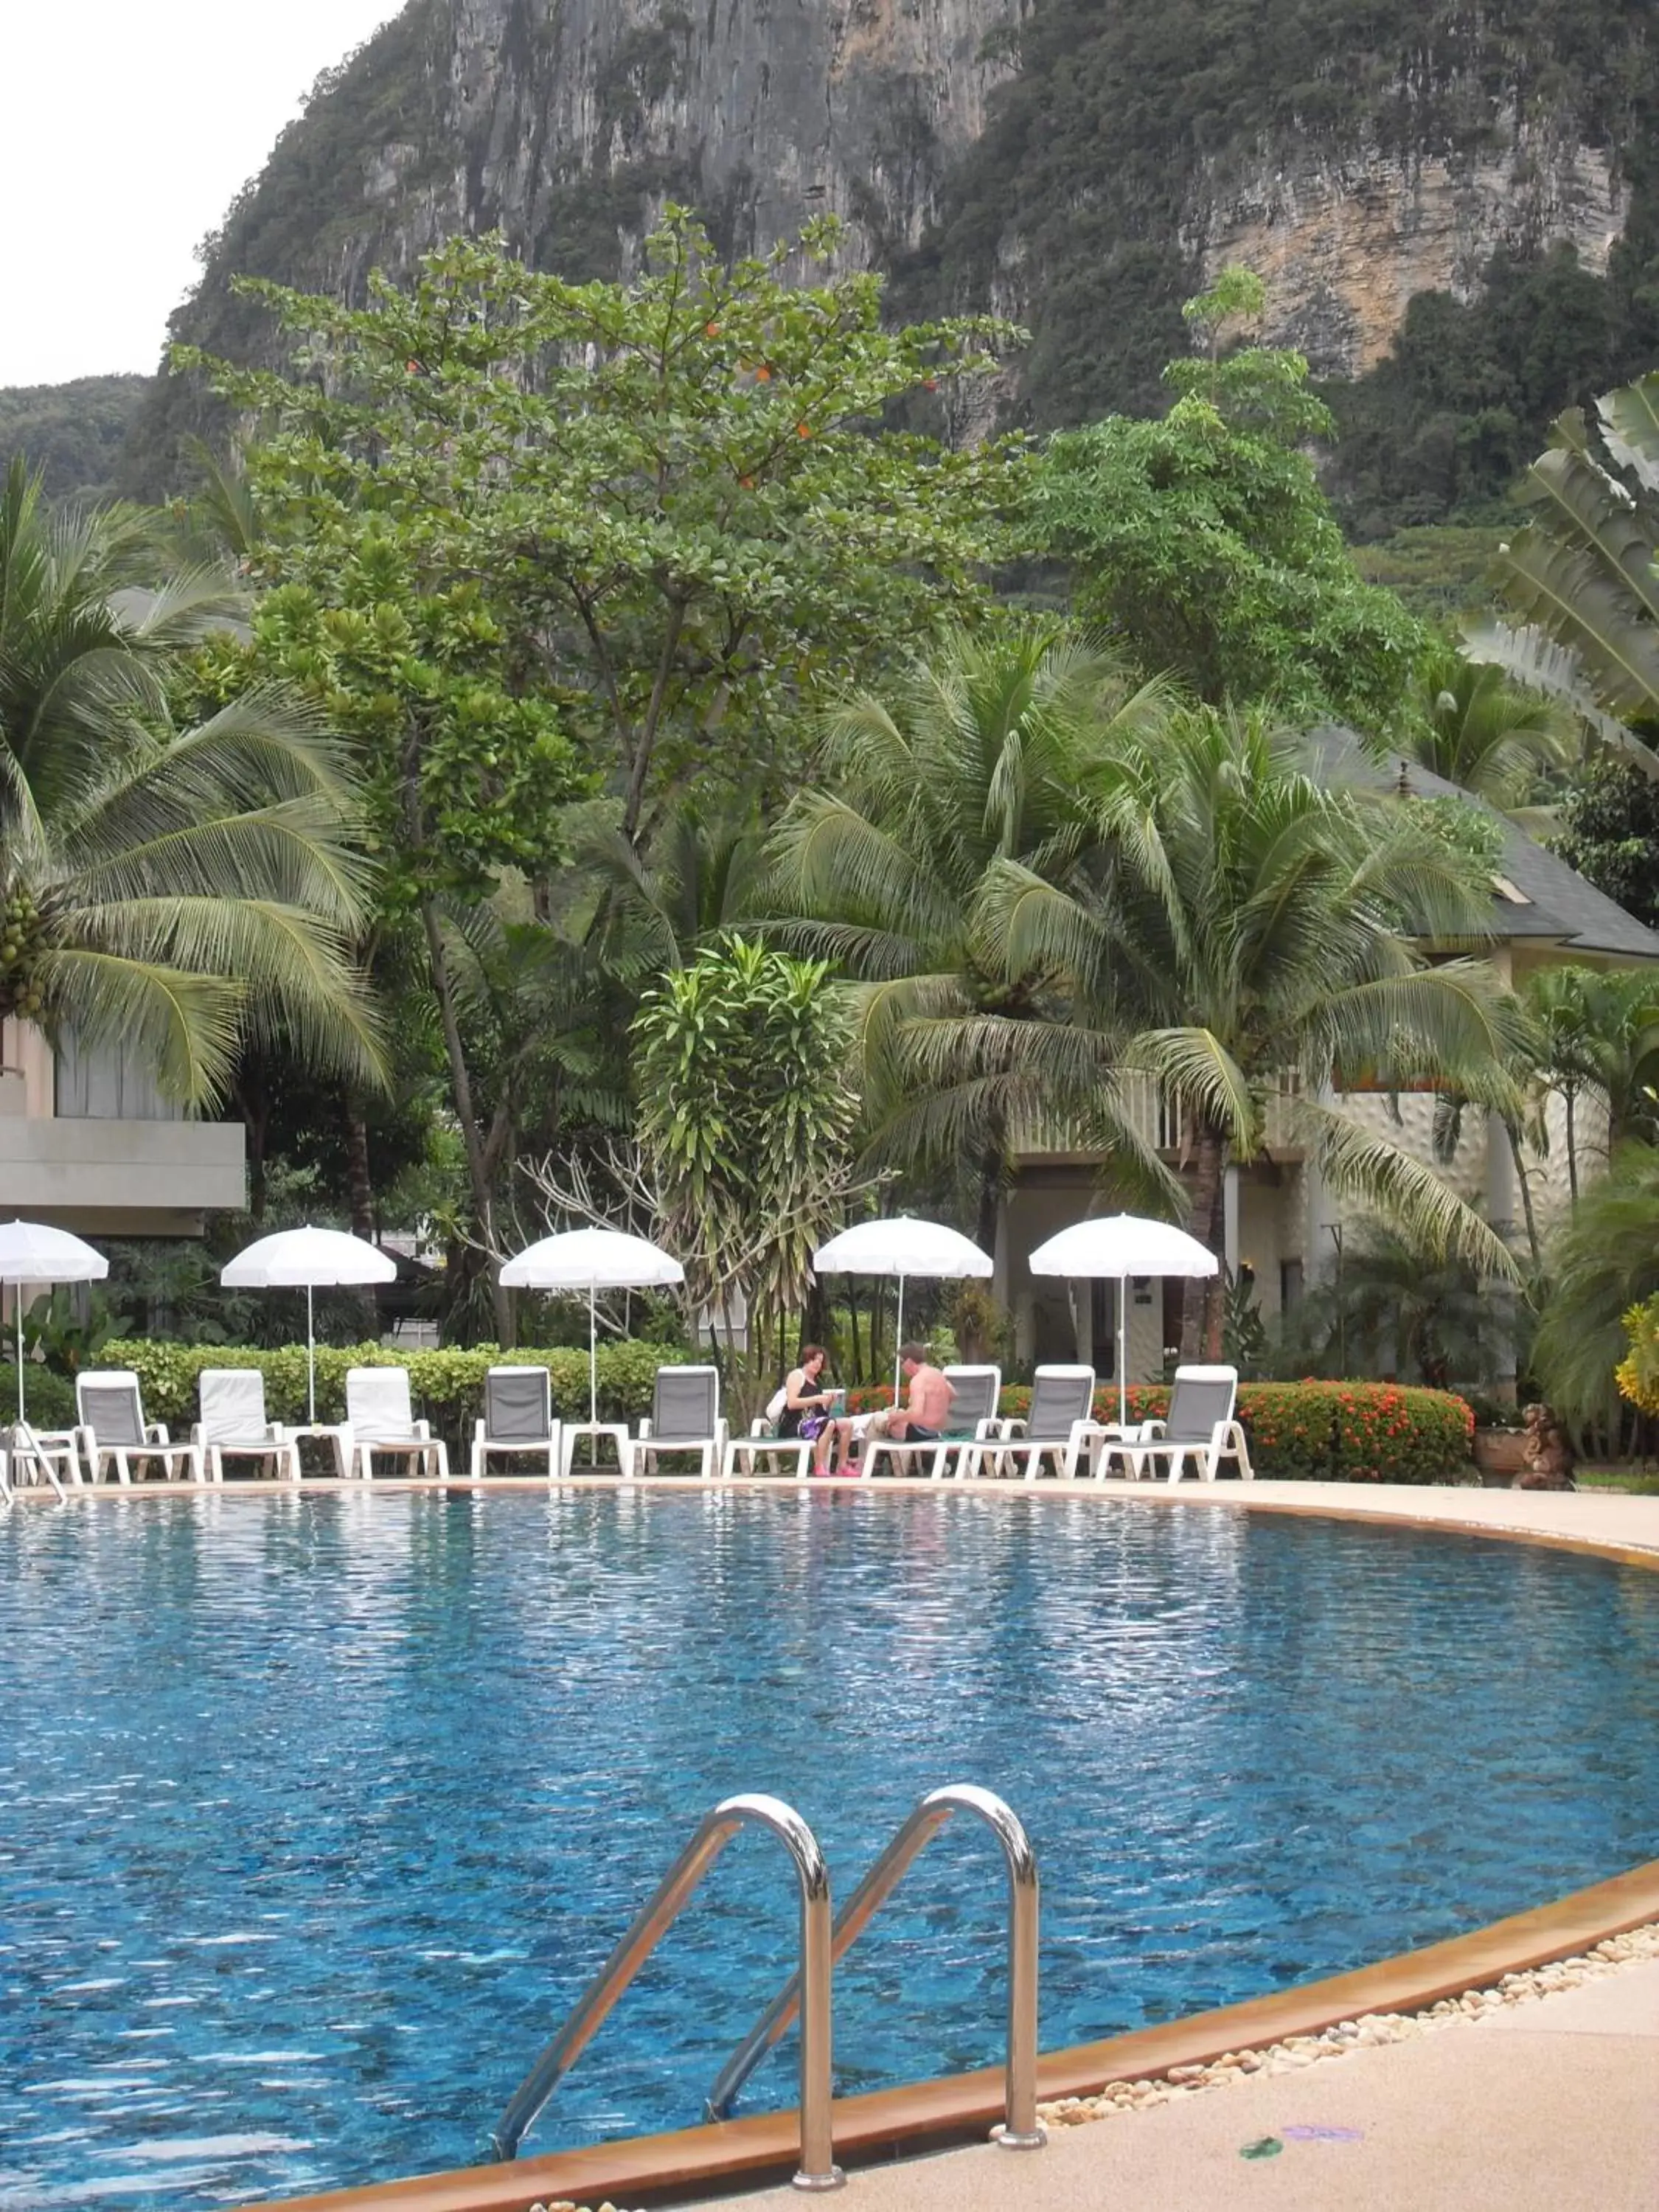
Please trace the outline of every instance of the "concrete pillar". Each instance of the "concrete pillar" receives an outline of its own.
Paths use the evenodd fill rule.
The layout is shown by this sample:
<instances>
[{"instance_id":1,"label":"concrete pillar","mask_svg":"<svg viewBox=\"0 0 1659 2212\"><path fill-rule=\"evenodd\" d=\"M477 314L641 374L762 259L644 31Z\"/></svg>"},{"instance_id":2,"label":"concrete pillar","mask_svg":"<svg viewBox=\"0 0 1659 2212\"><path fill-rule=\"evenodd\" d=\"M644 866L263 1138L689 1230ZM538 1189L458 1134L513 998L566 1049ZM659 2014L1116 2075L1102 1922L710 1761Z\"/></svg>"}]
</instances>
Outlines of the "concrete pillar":
<instances>
[{"instance_id":1,"label":"concrete pillar","mask_svg":"<svg viewBox=\"0 0 1659 2212\"><path fill-rule=\"evenodd\" d=\"M1230 1163L1224 1170L1223 1202L1224 1224L1223 1246L1225 1265L1230 1273L1236 1277L1238 1269L1240 1255L1240 1206L1239 1170L1237 1165Z\"/></svg>"}]
</instances>

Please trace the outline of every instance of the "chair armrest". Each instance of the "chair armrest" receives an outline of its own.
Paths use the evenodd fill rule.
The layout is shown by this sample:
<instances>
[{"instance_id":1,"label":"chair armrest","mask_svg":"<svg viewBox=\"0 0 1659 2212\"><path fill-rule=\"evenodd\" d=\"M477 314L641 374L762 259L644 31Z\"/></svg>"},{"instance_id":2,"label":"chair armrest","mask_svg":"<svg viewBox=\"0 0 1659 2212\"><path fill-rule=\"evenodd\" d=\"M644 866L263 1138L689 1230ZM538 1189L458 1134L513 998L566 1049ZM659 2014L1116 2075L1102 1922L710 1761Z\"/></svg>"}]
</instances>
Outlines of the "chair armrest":
<instances>
[{"instance_id":1,"label":"chair armrest","mask_svg":"<svg viewBox=\"0 0 1659 2212\"><path fill-rule=\"evenodd\" d=\"M771 1426L763 1415L757 1415L751 1421L749 1434L751 1438L765 1437L771 1433Z\"/></svg>"},{"instance_id":2,"label":"chair armrest","mask_svg":"<svg viewBox=\"0 0 1659 2212\"><path fill-rule=\"evenodd\" d=\"M475 1421L474 1439L477 1443L483 1443L486 1439L486 1424L483 1417L478 1417Z\"/></svg>"},{"instance_id":3,"label":"chair armrest","mask_svg":"<svg viewBox=\"0 0 1659 2212\"><path fill-rule=\"evenodd\" d=\"M151 1423L146 1430L146 1441L155 1445L166 1446L171 1442L167 1425L161 1423Z\"/></svg>"},{"instance_id":4,"label":"chair armrest","mask_svg":"<svg viewBox=\"0 0 1659 2212\"><path fill-rule=\"evenodd\" d=\"M642 1442L649 1439L652 1435L652 1423L650 1418L647 1417L641 1419L639 1428L637 1440Z\"/></svg>"},{"instance_id":5,"label":"chair armrest","mask_svg":"<svg viewBox=\"0 0 1659 2212\"><path fill-rule=\"evenodd\" d=\"M98 1449L95 1435L90 1425L78 1423L70 1433L74 1439L76 1449L85 1456L89 1465L95 1466Z\"/></svg>"},{"instance_id":6,"label":"chair armrest","mask_svg":"<svg viewBox=\"0 0 1659 2212\"><path fill-rule=\"evenodd\" d=\"M1152 1416L1140 1425L1139 1442L1151 1442L1163 1438L1167 1431L1167 1423L1164 1419Z\"/></svg>"},{"instance_id":7,"label":"chair armrest","mask_svg":"<svg viewBox=\"0 0 1659 2212\"><path fill-rule=\"evenodd\" d=\"M1024 1418L1011 1417L1005 1421L1003 1435L1005 1440L1012 1439L1016 1436L1025 1436L1028 1432L1028 1422Z\"/></svg>"},{"instance_id":8,"label":"chair armrest","mask_svg":"<svg viewBox=\"0 0 1659 2212\"><path fill-rule=\"evenodd\" d=\"M190 1434L190 1441L192 1446L200 1449L204 1443L203 1425L199 1420L191 1425Z\"/></svg>"}]
</instances>

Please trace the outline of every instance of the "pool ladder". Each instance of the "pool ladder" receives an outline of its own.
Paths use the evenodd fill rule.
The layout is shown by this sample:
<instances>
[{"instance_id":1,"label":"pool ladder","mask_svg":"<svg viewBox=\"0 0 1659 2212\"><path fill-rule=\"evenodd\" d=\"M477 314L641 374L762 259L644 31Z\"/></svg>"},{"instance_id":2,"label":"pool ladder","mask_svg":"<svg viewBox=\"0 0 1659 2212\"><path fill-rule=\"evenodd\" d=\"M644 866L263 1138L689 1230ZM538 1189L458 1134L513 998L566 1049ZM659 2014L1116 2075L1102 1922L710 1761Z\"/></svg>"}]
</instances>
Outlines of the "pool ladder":
<instances>
[{"instance_id":1,"label":"pool ladder","mask_svg":"<svg viewBox=\"0 0 1659 2212\"><path fill-rule=\"evenodd\" d=\"M495 2157L511 2160L529 2127L731 1838L750 1824L765 1828L783 1844L795 1867L800 1904L799 1966L722 2068L708 2102L708 2118L723 2119L754 2068L799 2016L799 2163L793 2185L808 2192L832 2190L845 2178L833 2160L831 1997L832 1971L930 1840L958 1811L971 1814L988 1825L1001 1847L1008 1879L1008 1995L1004 2123L992 2133L1005 2148L1036 2148L1047 2140L1036 2112L1039 1882L1035 1857L1023 1825L1004 1800L972 1784L938 1788L921 1800L832 1923L828 1865L807 1822L782 1800L757 1793L728 1797L711 1810L509 2101L489 2139Z\"/></svg>"}]
</instances>

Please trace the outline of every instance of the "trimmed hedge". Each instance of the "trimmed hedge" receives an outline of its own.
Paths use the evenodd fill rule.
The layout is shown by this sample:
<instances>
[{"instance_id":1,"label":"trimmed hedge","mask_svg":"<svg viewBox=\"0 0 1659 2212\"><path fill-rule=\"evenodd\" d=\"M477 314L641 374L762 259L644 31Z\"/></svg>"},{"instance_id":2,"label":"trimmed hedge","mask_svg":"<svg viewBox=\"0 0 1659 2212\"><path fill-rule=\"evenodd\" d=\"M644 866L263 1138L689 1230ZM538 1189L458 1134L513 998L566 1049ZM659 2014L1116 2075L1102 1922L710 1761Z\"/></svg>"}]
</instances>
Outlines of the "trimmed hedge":
<instances>
[{"instance_id":1,"label":"trimmed hedge","mask_svg":"<svg viewBox=\"0 0 1659 2212\"><path fill-rule=\"evenodd\" d=\"M1465 1401L1449 1393L1382 1382L1306 1381L1241 1384L1237 1411L1257 1473L1281 1480L1435 1483L1457 1480L1469 1462L1474 1418ZM1160 1417L1167 1412L1169 1390L1164 1386L1130 1387L1127 1395L1131 1419ZM1002 1412L1022 1416L1029 1411L1030 1389L1012 1386L1002 1392ZM1093 1406L1097 1419L1115 1420L1118 1401L1115 1387L1097 1390Z\"/></svg>"},{"instance_id":2,"label":"trimmed hedge","mask_svg":"<svg viewBox=\"0 0 1659 2212\"><path fill-rule=\"evenodd\" d=\"M74 1385L68 1378L25 1358L26 1403L30 1424L40 1430L64 1430L73 1425L76 1417ZM0 1365L0 1425L7 1425L13 1420L17 1402L17 1375L15 1361Z\"/></svg>"},{"instance_id":3,"label":"trimmed hedge","mask_svg":"<svg viewBox=\"0 0 1659 2212\"><path fill-rule=\"evenodd\" d=\"M493 1346L400 1352L368 1342L348 1347L319 1345L316 1354L318 1416L325 1422L343 1419L345 1373L356 1366L401 1366L408 1370L416 1413L453 1442L469 1437L482 1407L484 1377L490 1365L506 1362L548 1367L556 1412L566 1419L587 1418L590 1364L586 1351L568 1348L502 1352ZM273 1349L128 1340L111 1348L111 1364L131 1368L139 1376L146 1414L179 1432L197 1418L198 1376L206 1368L257 1368L264 1374L268 1417L292 1425L305 1420L307 1401L306 1346L295 1343ZM664 1346L632 1340L600 1346L598 1355L599 1409L602 1419L636 1419L650 1413L656 1368L665 1361Z\"/></svg>"}]
</instances>

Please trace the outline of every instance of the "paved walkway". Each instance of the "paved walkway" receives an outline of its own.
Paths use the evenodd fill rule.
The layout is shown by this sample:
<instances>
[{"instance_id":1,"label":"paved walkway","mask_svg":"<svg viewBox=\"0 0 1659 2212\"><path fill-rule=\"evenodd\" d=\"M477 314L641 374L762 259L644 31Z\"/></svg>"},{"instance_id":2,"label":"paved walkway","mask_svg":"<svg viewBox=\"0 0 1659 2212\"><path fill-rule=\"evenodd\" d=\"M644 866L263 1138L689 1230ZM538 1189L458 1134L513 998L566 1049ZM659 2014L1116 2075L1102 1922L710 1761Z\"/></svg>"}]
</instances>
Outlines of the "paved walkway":
<instances>
[{"instance_id":1,"label":"paved walkway","mask_svg":"<svg viewBox=\"0 0 1659 2212\"><path fill-rule=\"evenodd\" d=\"M1316 2063L1297 2075L1256 2075L1150 2109L1054 2131L1048 2148L1031 2154L977 2147L854 2174L842 2199L850 2212L1640 2212L1659 2207L1659 1963L1643 1962L1579 1987L1400 2042ZM787 2187L735 2199L745 2212L799 2212L801 2197ZM1268 2138L1283 2146L1275 2154L1246 2159L1243 2152Z\"/></svg>"}]
</instances>

